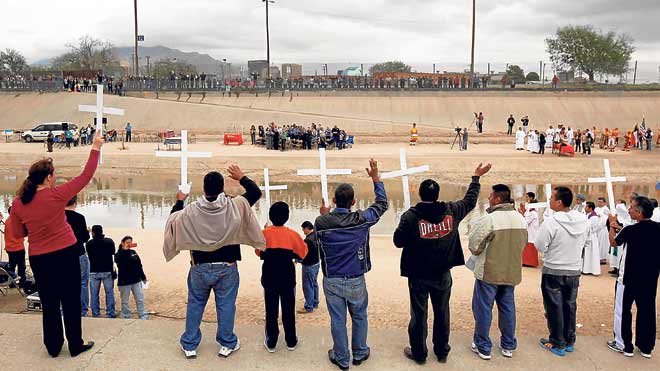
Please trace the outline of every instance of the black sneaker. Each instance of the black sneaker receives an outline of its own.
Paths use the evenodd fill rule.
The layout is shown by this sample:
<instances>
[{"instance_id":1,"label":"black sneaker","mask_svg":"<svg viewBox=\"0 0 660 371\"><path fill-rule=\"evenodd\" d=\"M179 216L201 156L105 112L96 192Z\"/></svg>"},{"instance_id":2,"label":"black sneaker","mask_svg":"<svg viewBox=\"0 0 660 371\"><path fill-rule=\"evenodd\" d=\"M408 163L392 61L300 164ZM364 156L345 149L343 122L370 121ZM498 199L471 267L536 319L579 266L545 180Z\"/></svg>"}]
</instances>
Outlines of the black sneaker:
<instances>
[{"instance_id":1,"label":"black sneaker","mask_svg":"<svg viewBox=\"0 0 660 371\"><path fill-rule=\"evenodd\" d=\"M71 357L76 357L82 353L83 353L89 350L94 346L94 342L93 341L89 341L88 343L83 345L79 350L75 351L71 351Z\"/></svg>"},{"instance_id":2,"label":"black sneaker","mask_svg":"<svg viewBox=\"0 0 660 371\"><path fill-rule=\"evenodd\" d=\"M415 362L419 365L423 365L426 363L426 359L419 359L415 358L412 352L411 347L407 346L406 345L403 352L406 357L407 358Z\"/></svg>"},{"instance_id":3,"label":"black sneaker","mask_svg":"<svg viewBox=\"0 0 660 371\"><path fill-rule=\"evenodd\" d=\"M356 366L362 365L361 364L369 359L370 355L370 351L369 351L366 356L361 359L353 359L352 364Z\"/></svg>"},{"instance_id":4,"label":"black sneaker","mask_svg":"<svg viewBox=\"0 0 660 371\"><path fill-rule=\"evenodd\" d=\"M340 365L333 355L333 350L331 349L329 350L328 351L328 358L331 363L337 366L340 370L345 371L349 369L349 367Z\"/></svg>"}]
</instances>

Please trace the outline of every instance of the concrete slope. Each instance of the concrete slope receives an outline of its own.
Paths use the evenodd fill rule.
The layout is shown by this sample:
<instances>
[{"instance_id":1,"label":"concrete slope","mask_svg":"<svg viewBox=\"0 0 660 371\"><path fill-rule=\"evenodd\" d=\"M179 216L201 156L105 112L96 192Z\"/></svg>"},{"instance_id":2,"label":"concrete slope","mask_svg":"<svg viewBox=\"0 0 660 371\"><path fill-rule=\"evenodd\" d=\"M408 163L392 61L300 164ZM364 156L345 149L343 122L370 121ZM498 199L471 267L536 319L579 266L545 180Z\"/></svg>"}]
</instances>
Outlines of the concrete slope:
<instances>
[{"instance_id":1,"label":"concrete slope","mask_svg":"<svg viewBox=\"0 0 660 371\"><path fill-rule=\"evenodd\" d=\"M506 129L506 119L512 112L517 119L524 115L529 115L533 128L559 124L583 128L595 126L601 128L608 127L631 128L644 117L654 129L660 117L660 92L610 92L606 93L574 92L448 92L410 93L406 94L358 93L351 95L339 93L280 93L255 95L242 92L238 97L212 93L160 93L157 100L154 93L137 94L133 97L106 96L106 105L125 109L127 114L124 118L108 117L112 127L121 128L128 120L139 130L189 129L200 132L221 132L233 125L246 129L253 124L264 124L272 121L282 124L307 124L338 125L356 133L400 133L413 121L424 127L446 130L458 126L469 126L473 119L473 112L484 112L486 119L485 131L502 131ZM40 122L68 120L78 123L91 122L93 115L76 112L78 104L94 104L92 94L70 93L22 93L18 94L0 94L0 128L29 128Z\"/></svg>"}]
</instances>

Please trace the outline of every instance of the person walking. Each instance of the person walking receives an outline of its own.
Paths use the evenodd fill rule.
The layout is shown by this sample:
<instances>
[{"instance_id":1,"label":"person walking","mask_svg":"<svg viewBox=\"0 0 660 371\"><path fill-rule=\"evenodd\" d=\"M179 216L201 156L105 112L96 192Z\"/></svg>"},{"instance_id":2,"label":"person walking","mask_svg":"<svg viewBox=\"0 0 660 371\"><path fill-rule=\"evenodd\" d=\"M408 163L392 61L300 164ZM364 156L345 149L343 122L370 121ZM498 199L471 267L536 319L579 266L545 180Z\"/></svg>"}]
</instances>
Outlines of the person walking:
<instances>
[{"instance_id":1,"label":"person walking","mask_svg":"<svg viewBox=\"0 0 660 371\"><path fill-rule=\"evenodd\" d=\"M70 355L74 357L92 348L94 344L92 341L85 343L82 338L80 286L80 261L78 252L75 248L76 238L71 227L66 221L65 209L67 202L87 185L94 175L99 159L99 152L103 144L103 138L96 136L88 160L81 174L68 182L55 186L56 174L52 159L46 159L35 162L30 168L28 176L19 189L12 205L12 217L16 218L12 226L12 234L17 237L28 237L30 244L29 248L30 262L42 306L43 341L48 352L53 358L58 356L64 343L63 319Z\"/></svg>"},{"instance_id":2,"label":"person walking","mask_svg":"<svg viewBox=\"0 0 660 371\"><path fill-rule=\"evenodd\" d=\"M246 191L242 196L230 197L225 194L224 178L219 172L213 171L205 175L203 183L204 196L184 207L184 202L189 195L181 192L177 193L177 201L166 224L163 249L166 261L172 260L180 250L190 250L191 265L188 275L188 294L185 329L180 339L181 348L186 358L195 358L197 349L202 339L200 328L205 307L212 289L215 295L216 313L218 319L216 341L220 344L219 356L226 358L240 349L240 342L234 331L234 324L236 308L236 299L239 287L239 275L237 262L241 260L240 244L247 245L263 251L266 242L263 233L251 208L261 197L262 193L257 184L245 175L238 165L230 165L228 171L231 178L239 182Z\"/></svg>"},{"instance_id":3,"label":"person walking","mask_svg":"<svg viewBox=\"0 0 660 371\"><path fill-rule=\"evenodd\" d=\"M89 287L90 263L85 250L85 245L90 237L85 218L82 214L76 212L75 210L77 206L77 195L74 195L67 203L65 210L66 219L73 231L76 238L75 248L77 251L79 256L81 277L81 316L86 318L89 306Z\"/></svg>"},{"instance_id":4,"label":"person walking","mask_svg":"<svg viewBox=\"0 0 660 371\"><path fill-rule=\"evenodd\" d=\"M507 120L507 121L508 126L507 135L513 135L513 128L515 124L516 121L512 113Z\"/></svg>"},{"instance_id":5,"label":"person walking","mask_svg":"<svg viewBox=\"0 0 660 371\"><path fill-rule=\"evenodd\" d=\"M517 340L515 336L516 319L514 287L522 281L522 252L528 240L527 220L515 210L514 203L511 199L511 192L508 186L499 184L492 187L492 191L489 196L489 207L487 214L477 220L469 234L469 249L472 254L466 265L474 272L475 280L472 303L472 308L475 321L472 349L481 359L487 360L491 359L492 342L489 336L493 304L497 303L499 329L501 333L500 353L507 358L511 358L517 347Z\"/></svg>"},{"instance_id":6,"label":"person walking","mask_svg":"<svg viewBox=\"0 0 660 371\"><path fill-rule=\"evenodd\" d=\"M396 247L402 248L400 268L402 276L408 279L411 318L408 327L409 346L404 348L404 356L419 364L425 363L428 353L426 342L427 333L428 301L430 296L434 314L433 337L433 350L439 362L445 363L451 348L449 343L450 329L450 308L449 303L452 285L451 268L465 264L459 233L459 225L468 213L476 206L480 189L480 177L486 174L491 168L490 164L484 166L480 164L477 168L463 200L438 202L440 187L438 183L431 179L424 180L419 187L420 202L404 213L393 236L393 242Z\"/></svg>"},{"instance_id":7,"label":"person walking","mask_svg":"<svg viewBox=\"0 0 660 371\"><path fill-rule=\"evenodd\" d=\"M544 254L542 274L541 288L548 329L550 333L549 338L541 338L540 343L543 348L559 356L563 356L568 352L573 352L576 339L576 323L577 301L579 282L582 264L582 252L590 247L591 242L589 226L586 215L570 208L573 201L573 193L568 187L555 187L552 193L549 206L554 213L551 217L545 219L539 231L535 244L538 251Z\"/></svg>"},{"instance_id":8,"label":"person walking","mask_svg":"<svg viewBox=\"0 0 660 371\"><path fill-rule=\"evenodd\" d=\"M116 302L114 294L114 281L117 277L114 268L115 245L113 240L104 236L102 225L94 225L92 228L92 239L86 243L86 248L90 263L90 281L91 301L92 317L99 317L101 313L99 296L101 284L103 284L105 294L106 314L107 318L116 318Z\"/></svg>"},{"instance_id":9,"label":"person walking","mask_svg":"<svg viewBox=\"0 0 660 371\"><path fill-rule=\"evenodd\" d=\"M125 139L127 143L133 142L132 141L132 127L131 123L127 123L126 127L125 128Z\"/></svg>"},{"instance_id":10,"label":"person walking","mask_svg":"<svg viewBox=\"0 0 660 371\"><path fill-rule=\"evenodd\" d=\"M305 236L304 242L306 243L309 252L301 262L302 268L302 285L304 297L304 309L298 312L302 314L312 312L319 306L319 296L318 275L320 266L319 251L316 235L314 229L314 225L309 221L305 221L301 227Z\"/></svg>"},{"instance_id":11,"label":"person walking","mask_svg":"<svg viewBox=\"0 0 660 371\"><path fill-rule=\"evenodd\" d=\"M367 344L368 322L367 316L368 296L365 275L371 268L369 237L369 229L377 223L388 207L387 197L383 183L380 179L378 165L376 161L371 158L367 172L374 185L375 203L365 210L350 211L355 204L355 195L353 187L349 184L341 184L337 187L333 199L336 207L332 212L323 199L319 217L315 220L315 226L322 264L323 277L323 286L331 322L331 331L334 347L328 351L329 361L343 371L348 369L352 350L353 365L360 365L370 357L370 349ZM346 315L347 309L352 319L352 340L350 349L346 325Z\"/></svg>"},{"instance_id":12,"label":"person walking","mask_svg":"<svg viewBox=\"0 0 660 371\"><path fill-rule=\"evenodd\" d=\"M121 314L122 318L129 319L132 315L129 305L130 294L132 293L135 301L139 319L143 320L147 320L147 313L145 308L144 299L143 288L147 286L147 278L144 272L140 257L134 249L137 245L133 243L132 236L124 236L117 251L114 258L117 265L118 273L118 287L120 292L121 302Z\"/></svg>"}]
</instances>

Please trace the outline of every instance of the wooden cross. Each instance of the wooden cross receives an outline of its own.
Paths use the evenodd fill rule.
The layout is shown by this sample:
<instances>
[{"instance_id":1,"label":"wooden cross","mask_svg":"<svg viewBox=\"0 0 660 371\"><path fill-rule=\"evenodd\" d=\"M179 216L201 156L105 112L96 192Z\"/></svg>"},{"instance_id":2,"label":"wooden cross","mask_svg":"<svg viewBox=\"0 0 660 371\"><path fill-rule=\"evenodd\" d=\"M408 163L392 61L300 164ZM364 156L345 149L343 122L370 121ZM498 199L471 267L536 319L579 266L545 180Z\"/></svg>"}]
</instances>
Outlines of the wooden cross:
<instances>
[{"instance_id":1,"label":"wooden cross","mask_svg":"<svg viewBox=\"0 0 660 371\"><path fill-rule=\"evenodd\" d=\"M326 163L326 151L323 147L319 149L320 165L320 169L300 169L296 172L298 176L320 176L323 200L324 200L326 205L329 205L328 192L328 175L352 175L352 169L328 169Z\"/></svg>"},{"instance_id":2,"label":"wooden cross","mask_svg":"<svg viewBox=\"0 0 660 371\"><path fill-rule=\"evenodd\" d=\"M208 158L212 157L212 152L188 152L188 143L187 130L181 130L181 151L156 151L156 157L180 158L181 164L181 183L179 186L180 191L186 194L190 193L192 183L189 183L187 178L188 160L190 158Z\"/></svg>"},{"instance_id":3,"label":"wooden cross","mask_svg":"<svg viewBox=\"0 0 660 371\"><path fill-rule=\"evenodd\" d=\"M628 178L624 177L611 177L611 171L609 161L608 159L603 159L604 164L605 178L588 178L588 183L605 183L607 191L609 206L610 211L612 215L616 214L615 206L615 202L613 190L613 182L626 182Z\"/></svg>"},{"instance_id":4,"label":"wooden cross","mask_svg":"<svg viewBox=\"0 0 660 371\"><path fill-rule=\"evenodd\" d=\"M388 172L381 174L381 179L389 179L397 177L401 177L403 186L404 206L405 210L409 209L411 205L410 191L409 186L409 175L430 171L428 165L421 166L419 167L407 168L406 153L405 149L401 148L400 151L400 170Z\"/></svg>"},{"instance_id":5,"label":"wooden cross","mask_svg":"<svg viewBox=\"0 0 660 371\"><path fill-rule=\"evenodd\" d=\"M532 203L525 205L527 209L527 210L543 208L548 208L550 204L550 200L552 195L552 185L550 184L545 184L545 190L546 202L542 202Z\"/></svg>"},{"instance_id":6,"label":"wooden cross","mask_svg":"<svg viewBox=\"0 0 660 371\"><path fill-rule=\"evenodd\" d=\"M79 105L78 109L81 112L89 112L96 113L96 135L103 135L103 128L102 123L104 114L113 115L124 116L124 110L115 108L108 107L104 107L103 103L104 97L103 93L104 85L98 83L96 93L96 106L84 105ZM102 164L103 162L102 152L100 152L99 163Z\"/></svg>"},{"instance_id":7,"label":"wooden cross","mask_svg":"<svg viewBox=\"0 0 660 371\"><path fill-rule=\"evenodd\" d=\"M264 185L259 188L265 192L265 198L267 207L270 207L271 205L270 191L273 190L273 191L278 190L287 190L287 185L270 185L269 176L269 170L268 168L264 168Z\"/></svg>"}]
</instances>

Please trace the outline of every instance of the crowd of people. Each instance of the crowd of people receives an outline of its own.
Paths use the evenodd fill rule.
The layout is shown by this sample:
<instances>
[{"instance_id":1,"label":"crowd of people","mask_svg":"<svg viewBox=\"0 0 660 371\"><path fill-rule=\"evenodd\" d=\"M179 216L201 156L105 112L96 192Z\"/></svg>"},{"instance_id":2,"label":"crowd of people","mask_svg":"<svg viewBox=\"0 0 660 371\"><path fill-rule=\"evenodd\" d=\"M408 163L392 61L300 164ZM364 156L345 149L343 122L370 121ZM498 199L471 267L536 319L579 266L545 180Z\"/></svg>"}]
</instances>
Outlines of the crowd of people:
<instances>
[{"instance_id":1,"label":"crowd of people","mask_svg":"<svg viewBox=\"0 0 660 371\"><path fill-rule=\"evenodd\" d=\"M72 92L95 92L98 84L104 85L104 87L108 93L123 96L124 94L124 80L121 78L117 79L105 76L99 73L98 72L95 79L83 76L68 76L62 79L63 91Z\"/></svg>"},{"instance_id":2,"label":"crowd of people","mask_svg":"<svg viewBox=\"0 0 660 371\"><path fill-rule=\"evenodd\" d=\"M58 136L57 136L51 131L48 132L45 143L46 143L47 152L53 152L54 146L59 143L64 147L68 149L74 147L92 145L96 130L95 126L88 124L89 125L76 129L69 127ZM110 142L116 142L119 137L118 131L114 128L109 130L105 131L103 135L104 139ZM125 129L126 134L125 138L127 142L132 142L132 126L129 122Z\"/></svg>"},{"instance_id":3,"label":"crowd of people","mask_svg":"<svg viewBox=\"0 0 660 371\"><path fill-rule=\"evenodd\" d=\"M450 352L450 302L453 267L465 265L475 274L472 308L475 321L471 350L482 360L492 359L492 342L489 336L493 305L497 304L501 335L500 354L510 359L517 348L516 329L515 286L521 282L523 265L529 265L530 247L543 254L541 289L549 336L538 340L542 348L560 357L576 351L576 314L580 273L587 273L593 256L602 257L604 238L600 227L605 219L609 224L608 247L616 246L617 272L614 339L606 346L630 358L636 344L642 356L650 359L655 343L655 301L660 268L660 248L656 236L660 235L658 204L644 196L632 195L627 214L617 206L618 216L610 216L603 199L599 200L600 211L578 194L575 206L573 191L566 187L554 187L542 223L529 216L537 210L515 207L510 188L502 183L491 187L488 212L473 222L468 235L469 259L465 260L458 225L475 208L481 189L480 179L491 170L491 165L478 164L463 200L440 201L440 186L433 178L422 181L417 192L421 201L403 214L393 236L393 244L402 250L400 272L408 281L411 315L408 331L409 344L402 353L417 364L425 363L429 352L426 345L429 297L434 311L433 351L439 362L445 363ZM350 184L341 184L334 190L334 209L322 201L317 219L302 224L305 239L285 225L289 218L289 205L281 201L269 206L269 223L263 230L251 208L262 196L261 189L236 165L229 165L228 174L246 190L237 198L226 195L224 176L215 170L204 175L202 196L186 205L188 195L180 191L166 223L163 250L167 262L184 250L190 254L186 319L180 345L185 358L195 358L202 336L200 324L211 290L216 296L218 355L228 357L242 347L234 329L239 280L240 245L252 246L262 263L261 283L264 289L265 328L263 348L270 353L277 351L280 305L286 348L293 352L300 343L295 322L296 260L303 264L304 313L312 312L319 306L318 271L322 270L322 284L331 324L332 348L327 351L328 360L341 370L366 362L372 353L368 343L368 294L365 275L371 270L370 230L388 209L388 199L376 160L371 159L366 171L374 187L374 203L364 210L355 210L355 188ZM7 230L13 240L29 239L29 258L43 306L43 335L48 354L57 358L64 341L62 315L72 357L92 348L93 342L82 341L81 317L85 315L85 288L81 274L89 260L92 295L92 316L101 315L96 298L102 282L107 293L113 284L112 258L117 266L123 316L131 316L125 303L131 291L135 297L140 318L146 318L142 290L147 281L132 239L126 235L115 253L114 242L103 235L101 226L93 226L91 242L83 216L75 212L76 196L94 176L103 139L97 134L87 163L81 175L64 184L55 185L55 168L51 159L34 162L13 203ZM637 305L637 334L633 344L631 304ZM112 295L106 294L106 316L113 317ZM346 324L348 311L352 321L352 339L350 343ZM527 194L527 202L534 202L535 194Z\"/></svg>"},{"instance_id":4,"label":"crowd of people","mask_svg":"<svg viewBox=\"0 0 660 371\"><path fill-rule=\"evenodd\" d=\"M252 125L250 129L251 144L265 146L266 149L284 151L288 148L293 149L297 147L310 150L314 148L334 148L341 150L350 147L354 144L354 136L348 135L346 131L335 126L330 129L330 126L324 127L320 125L318 126L314 123L306 127L294 124L290 125L278 125L272 122L266 126L260 125L258 126Z\"/></svg>"}]
</instances>

